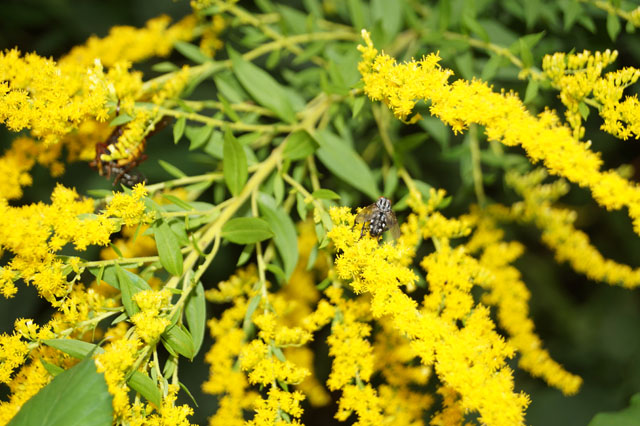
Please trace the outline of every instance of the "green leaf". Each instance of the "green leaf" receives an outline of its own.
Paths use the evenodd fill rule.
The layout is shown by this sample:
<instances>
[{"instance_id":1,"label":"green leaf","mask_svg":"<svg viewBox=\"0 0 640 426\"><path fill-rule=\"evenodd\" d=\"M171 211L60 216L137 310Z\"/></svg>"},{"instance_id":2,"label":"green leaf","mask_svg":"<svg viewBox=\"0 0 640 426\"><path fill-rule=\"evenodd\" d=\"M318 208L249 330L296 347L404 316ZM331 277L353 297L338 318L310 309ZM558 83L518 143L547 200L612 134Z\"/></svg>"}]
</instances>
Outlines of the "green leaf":
<instances>
[{"instance_id":1,"label":"green leaf","mask_svg":"<svg viewBox=\"0 0 640 426\"><path fill-rule=\"evenodd\" d=\"M197 149L201 147L208 142L213 130L213 126L187 126L185 131L187 137L190 141L189 151Z\"/></svg>"},{"instance_id":2,"label":"green leaf","mask_svg":"<svg viewBox=\"0 0 640 426\"><path fill-rule=\"evenodd\" d=\"M614 13L609 12L607 16L606 25L608 34L612 41L615 41L621 29L621 25L618 16Z\"/></svg>"},{"instance_id":3,"label":"green leaf","mask_svg":"<svg viewBox=\"0 0 640 426\"><path fill-rule=\"evenodd\" d=\"M362 158L346 143L334 134L328 131L323 131L315 134L315 139L321 144L316 154L320 160L332 173L352 186L366 194L373 199L378 199L379 192L373 176L369 168Z\"/></svg>"},{"instance_id":4,"label":"green leaf","mask_svg":"<svg viewBox=\"0 0 640 426\"><path fill-rule=\"evenodd\" d=\"M186 125L186 118L184 117L180 117L176 122L173 128L173 133L174 143L177 144L182 137L184 133Z\"/></svg>"},{"instance_id":5,"label":"green leaf","mask_svg":"<svg viewBox=\"0 0 640 426\"><path fill-rule=\"evenodd\" d=\"M185 316L188 327L189 330L193 339L194 353L198 353L203 341L206 327L206 304L204 288L201 282L198 282L191 292L187 299L185 307Z\"/></svg>"},{"instance_id":6,"label":"green leaf","mask_svg":"<svg viewBox=\"0 0 640 426\"><path fill-rule=\"evenodd\" d=\"M194 62L201 64L205 62L212 60L202 52L199 47L189 43L182 41L175 41L174 44L174 48L178 51L184 56Z\"/></svg>"},{"instance_id":7,"label":"green leaf","mask_svg":"<svg viewBox=\"0 0 640 426\"><path fill-rule=\"evenodd\" d=\"M158 162L160 166L172 176L176 178L180 178L188 176L187 175L179 169L171 164L159 158Z\"/></svg>"},{"instance_id":8,"label":"green leaf","mask_svg":"<svg viewBox=\"0 0 640 426\"><path fill-rule=\"evenodd\" d=\"M482 70L481 77L482 79L487 81L493 79L497 73L498 70L502 62L503 58L496 54L491 54L490 58L485 64Z\"/></svg>"},{"instance_id":9,"label":"green leaf","mask_svg":"<svg viewBox=\"0 0 640 426\"><path fill-rule=\"evenodd\" d=\"M162 396L158 387L154 381L150 377L139 371L134 371L127 381L130 388L137 392L150 402L154 404L157 407L161 407Z\"/></svg>"},{"instance_id":10,"label":"green leaf","mask_svg":"<svg viewBox=\"0 0 640 426\"><path fill-rule=\"evenodd\" d=\"M136 288L134 284L127 274L124 272L127 272L116 263L116 272L118 279L119 286L121 293L121 297L122 303L127 313L130 317L139 311L139 307L134 303L132 298L137 292L142 291L138 288Z\"/></svg>"},{"instance_id":11,"label":"green leaf","mask_svg":"<svg viewBox=\"0 0 640 426\"><path fill-rule=\"evenodd\" d=\"M283 153L284 159L297 160L305 158L312 154L317 148L317 143L311 138L307 132L301 130L290 134L286 140L286 144Z\"/></svg>"},{"instance_id":12,"label":"green leaf","mask_svg":"<svg viewBox=\"0 0 640 426\"><path fill-rule=\"evenodd\" d=\"M223 156L223 170L225 182L231 193L235 196L241 192L248 178L248 170L247 159L243 148L234 136L230 129L227 127L224 137Z\"/></svg>"},{"instance_id":13,"label":"green leaf","mask_svg":"<svg viewBox=\"0 0 640 426\"><path fill-rule=\"evenodd\" d=\"M56 365L46 361L44 359L40 358L39 360L44 367L54 378L65 371L64 369Z\"/></svg>"},{"instance_id":14,"label":"green leaf","mask_svg":"<svg viewBox=\"0 0 640 426\"><path fill-rule=\"evenodd\" d=\"M153 224L154 235L161 264L162 264L166 271L175 276L181 276L183 272L183 256L181 252L181 247L178 238L166 221L162 220L158 220Z\"/></svg>"},{"instance_id":15,"label":"green leaf","mask_svg":"<svg viewBox=\"0 0 640 426\"><path fill-rule=\"evenodd\" d=\"M150 68L155 72L159 72L163 73L177 71L181 68L171 62L167 61L163 61L155 64Z\"/></svg>"},{"instance_id":16,"label":"green leaf","mask_svg":"<svg viewBox=\"0 0 640 426\"><path fill-rule=\"evenodd\" d=\"M327 189L318 189L318 190L313 191L312 196L317 199L336 199L336 200L341 198L340 195L331 190Z\"/></svg>"},{"instance_id":17,"label":"green leaf","mask_svg":"<svg viewBox=\"0 0 640 426\"><path fill-rule=\"evenodd\" d=\"M588 426L631 426L640 424L640 393L636 393L631 397L630 406L622 410L614 412L597 413L589 423Z\"/></svg>"},{"instance_id":18,"label":"green leaf","mask_svg":"<svg viewBox=\"0 0 640 426\"><path fill-rule=\"evenodd\" d=\"M42 341L47 345L68 354L77 359L83 359L93 352L98 353L102 353L105 351L96 344L73 339L48 339Z\"/></svg>"},{"instance_id":19,"label":"green leaf","mask_svg":"<svg viewBox=\"0 0 640 426\"><path fill-rule=\"evenodd\" d=\"M365 104L366 99L365 96L359 96L354 99L352 107L352 118L356 118L360 113L362 109Z\"/></svg>"},{"instance_id":20,"label":"green leaf","mask_svg":"<svg viewBox=\"0 0 640 426\"><path fill-rule=\"evenodd\" d=\"M354 28L358 31L365 28L366 24L364 18L363 6L361 0L348 0L347 4L352 23Z\"/></svg>"},{"instance_id":21,"label":"green leaf","mask_svg":"<svg viewBox=\"0 0 640 426\"><path fill-rule=\"evenodd\" d=\"M372 20L374 23L381 22L387 40L393 40L403 26L403 4L405 3L386 0L371 0L371 10Z\"/></svg>"},{"instance_id":22,"label":"green leaf","mask_svg":"<svg viewBox=\"0 0 640 426\"><path fill-rule=\"evenodd\" d=\"M288 123L293 123L295 120L295 112L292 104L284 88L266 72L252 63L245 60L241 55L231 48L228 48L229 56L233 65L233 71L236 76L246 91L261 105L275 113L279 118Z\"/></svg>"},{"instance_id":23,"label":"green leaf","mask_svg":"<svg viewBox=\"0 0 640 426\"><path fill-rule=\"evenodd\" d=\"M255 248L255 244L247 244L243 249L240 255L236 264L236 267L239 267L243 265L250 259L253 252Z\"/></svg>"},{"instance_id":24,"label":"green leaf","mask_svg":"<svg viewBox=\"0 0 640 426\"><path fill-rule=\"evenodd\" d=\"M284 265L284 270L288 281L297 263L298 257L297 232L294 224L289 215L280 207L276 207L275 202L271 196L261 193L259 197L259 207L262 215L268 223L275 235L273 238Z\"/></svg>"},{"instance_id":25,"label":"green leaf","mask_svg":"<svg viewBox=\"0 0 640 426\"><path fill-rule=\"evenodd\" d=\"M182 355L189 359L193 359L196 353L193 338L187 330L183 326L175 325L165 330L161 337L163 343L168 350L173 350L174 352Z\"/></svg>"},{"instance_id":26,"label":"green leaf","mask_svg":"<svg viewBox=\"0 0 640 426\"><path fill-rule=\"evenodd\" d=\"M307 206L304 200L304 198L300 192L296 193L296 208L299 216L301 220L305 220L307 216Z\"/></svg>"},{"instance_id":27,"label":"green leaf","mask_svg":"<svg viewBox=\"0 0 640 426\"><path fill-rule=\"evenodd\" d=\"M26 402L19 411L8 424L12 426L110 426L113 421L112 396L108 391L103 374L97 372L93 359L84 359L82 362L58 375L46 386Z\"/></svg>"},{"instance_id":28,"label":"green leaf","mask_svg":"<svg viewBox=\"0 0 640 426\"><path fill-rule=\"evenodd\" d=\"M251 244L271 238L275 235L274 234L268 222L260 218L243 217L239 218L234 218L228 221L222 228L222 237L236 244Z\"/></svg>"},{"instance_id":29,"label":"green leaf","mask_svg":"<svg viewBox=\"0 0 640 426\"><path fill-rule=\"evenodd\" d=\"M286 281L287 278L283 270L278 266L274 264L269 264L264 268L267 270L271 272L277 277L279 281Z\"/></svg>"},{"instance_id":30,"label":"green leaf","mask_svg":"<svg viewBox=\"0 0 640 426\"><path fill-rule=\"evenodd\" d=\"M183 200L173 195L169 194L162 194L162 197L174 204L180 207L186 211L188 211L193 210L192 206Z\"/></svg>"},{"instance_id":31,"label":"green leaf","mask_svg":"<svg viewBox=\"0 0 640 426\"><path fill-rule=\"evenodd\" d=\"M129 271L125 270L119 265L108 265L110 266L92 267L88 268L91 273L96 277L100 276L103 281L115 288L119 290L121 287L120 282L120 278L117 273L117 269L121 269L131 284L139 291L146 290L150 290L151 288L147 282L137 275Z\"/></svg>"},{"instance_id":32,"label":"green leaf","mask_svg":"<svg viewBox=\"0 0 640 426\"><path fill-rule=\"evenodd\" d=\"M247 310L244 317L243 324L243 329L245 336L249 336L252 325L251 317L259 305L261 298L261 293L257 293L256 295L252 297L247 307Z\"/></svg>"},{"instance_id":33,"label":"green leaf","mask_svg":"<svg viewBox=\"0 0 640 426\"><path fill-rule=\"evenodd\" d=\"M588 116L589 116L590 110L588 106L583 102L580 102L578 106L579 111L583 120L587 120Z\"/></svg>"},{"instance_id":34,"label":"green leaf","mask_svg":"<svg viewBox=\"0 0 640 426\"><path fill-rule=\"evenodd\" d=\"M114 127L122 125L129 122L133 120L133 117L130 116L126 114L122 114L117 116L109 123L109 126Z\"/></svg>"},{"instance_id":35,"label":"green leaf","mask_svg":"<svg viewBox=\"0 0 640 426\"><path fill-rule=\"evenodd\" d=\"M539 89L539 82L536 80L530 80L528 84L525 92L524 103L528 103L532 101L537 97Z\"/></svg>"},{"instance_id":36,"label":"green leaf","mask_svg":"<svg viewBox=\"0 0 640 426\"><path fill-rule=\"evenodd\" d=\"M276 171L273 178L273 194L275 199L276 205L280 205L284 198L284 192L285 188L283 179L280 173Z\"/></svg>"}]
</instances>

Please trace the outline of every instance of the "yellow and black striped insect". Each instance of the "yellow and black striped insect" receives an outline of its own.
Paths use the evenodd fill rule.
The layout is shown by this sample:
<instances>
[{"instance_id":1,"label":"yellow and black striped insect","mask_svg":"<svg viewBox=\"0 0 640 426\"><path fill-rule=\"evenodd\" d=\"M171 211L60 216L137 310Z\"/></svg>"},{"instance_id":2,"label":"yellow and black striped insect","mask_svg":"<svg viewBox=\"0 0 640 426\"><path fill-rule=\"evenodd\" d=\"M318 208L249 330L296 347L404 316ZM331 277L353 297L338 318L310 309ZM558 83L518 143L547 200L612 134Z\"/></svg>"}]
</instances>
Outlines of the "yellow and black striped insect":
<instances>
[{"instance_id":1,"label":"yellow and black striped insect","mask_svg":"<svg viewBox=\"0 0 640 426\"><path fill-rule=\"evenodd\" d=\"M108 179L114 177L113 186L117 185L119 182L126 186L131 187L138 183L146 182L144 175L136 169L147 157L144 152L146 145L146 140L151 136L166 126L170 120L170 117L166 117L155 124L152 130L144 136L141 140L133 142L122 140L121 136L124 134L126 124L120 125L115 128L105 142L96 144L96 155L90 166L98 170L98 173Z\"/></svg>"},{"instance_id":2,"label":"yellow and black striped insect","mask_svg":"<svg viewBox=\"0 0 640 426\"><path fill-rule=\"evenodd\" d=\"M390 200L384 197L380 197L376 202L366 207L359 212L355 219L354 226L362 222L361 239L365 233L365 226L369 223L368 231L372 237L378 238L385 230L390 230L392 236L395 240L400 236L400 232L396 216L392 210Z\"/></svg>"}]
</instances>

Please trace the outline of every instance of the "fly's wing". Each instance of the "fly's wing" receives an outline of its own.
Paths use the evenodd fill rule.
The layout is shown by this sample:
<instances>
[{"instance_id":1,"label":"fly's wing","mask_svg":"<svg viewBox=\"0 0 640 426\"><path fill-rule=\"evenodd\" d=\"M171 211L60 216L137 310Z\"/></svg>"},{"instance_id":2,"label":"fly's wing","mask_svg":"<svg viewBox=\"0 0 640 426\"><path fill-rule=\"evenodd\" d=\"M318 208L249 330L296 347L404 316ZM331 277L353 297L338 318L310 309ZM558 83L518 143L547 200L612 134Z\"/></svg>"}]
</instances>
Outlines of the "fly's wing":
<instances>
[{"instance_id":1,"label":"fly's wing","mask_svg":"<svg viewBox=\"0 0 640 426\"><path fill-rule=\"evenodd\" d=\"M394 240L397 240L400 236L401 234L397 219L393 211L388 211L390 212L386 213L386 217L387 225L389 229Z\"/></svg>"},{"instance_id":2,"label":"fly's wing","mask_svg":"<svg viewBox=\"0 0 640 426\"><path fill-rule=\"evenodd\" d=\"M357 215L355 219L354 225L355 227L355 224L361 223L369 221L372 217L376 207L375 203L370 205L362 209Z\"/></svg>"}]
</instances>

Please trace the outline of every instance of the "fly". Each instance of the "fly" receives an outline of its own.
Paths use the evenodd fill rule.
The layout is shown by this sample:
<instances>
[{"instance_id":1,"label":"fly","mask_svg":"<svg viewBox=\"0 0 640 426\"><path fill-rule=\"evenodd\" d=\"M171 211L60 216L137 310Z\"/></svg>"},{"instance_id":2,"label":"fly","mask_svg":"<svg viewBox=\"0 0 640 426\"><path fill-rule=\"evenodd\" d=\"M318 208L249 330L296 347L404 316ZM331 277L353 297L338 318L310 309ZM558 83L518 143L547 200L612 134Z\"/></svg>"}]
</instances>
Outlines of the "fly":
<instances>
[{"instance_id":1,"label":"fly","mask_svg":"<svg viewBox=\"0 0 640 426\"><path fill-rule=\"evenodd\" d=\"M367 222L369 224L368 229L369 234L375 238L379 237L385 230L390 230L393 238L396 239L400 236L400 232L396 216L391 209L391 201L384 197L380 197L376 202L366 207L359 212L355 219L354 226L362 222L361 238L365 235Z\"/></svg>"}]
</instances>

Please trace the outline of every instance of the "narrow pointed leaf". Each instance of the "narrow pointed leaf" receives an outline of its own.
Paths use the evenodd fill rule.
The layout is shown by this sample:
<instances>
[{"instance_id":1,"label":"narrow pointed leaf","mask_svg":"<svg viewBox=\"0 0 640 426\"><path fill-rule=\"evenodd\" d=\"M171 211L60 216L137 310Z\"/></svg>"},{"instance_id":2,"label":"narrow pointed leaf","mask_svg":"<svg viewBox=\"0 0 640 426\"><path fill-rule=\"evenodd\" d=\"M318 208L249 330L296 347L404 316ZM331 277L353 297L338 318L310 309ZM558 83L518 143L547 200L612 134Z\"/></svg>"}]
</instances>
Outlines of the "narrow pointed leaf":
<instances>
[{"instance_id":1,"label":"narrow pointed leaf","mask_svg":"<svg viewBox=\"0 0 640 426\"><path fill-rule=\"evenodd\" d=\"M206 303L204 289L202 283L198 282L187 299L185 307L185 316L187 324L193 340L194 349L194 353L198 353L203 341L206 327Z\"/></svg>"},{"instance_id":2,"label":"narrow pointed leaf","mask_svg":"<svg viewBox=\"0 0 640 426\"><path fill-rule=\"evenodd\" d=\"M259 104L272 111L280 118L289 124L295 122L295 112L291 102L284 88L272 77L266 72L252 63L246 60L237 52L229 47L228 52L233 65L233 72L243 87Z\"/></svg>"},{"instance_id":3,"label":"narrow pointed leaf","mask_svg":"<svg viewBox=\"0 0 640 426\"><path fill-rule=\"evenodd\" d=\"M161 406L162 397L159 389L155 382L148 376L139 371L134 371L127 381L130 388L137 392L157 407Z\"/></svg>"},{"instance_id":4,"label":"narrow pointed leaf","mask_svg":"<svg viewBox=\"0 0 640 426\"><path fill-rule=\"evenodd\" d=\"M277 207L273 198L265 194L260 193L259 205L261 214L269 224L275 235L274 241L284 265L284 270L287 279L289 279L298 261L298 255L297 234L295 226L289 215L281 207Z\"/></svg>"},{"instance_id":5,"label":"narrow pointed leaf","mask_svg":"<svg viewBox=\"0 0 640 426\"><path fill-rule=\"evenodd\" d=\"M181 276L183 271L183 257L180 244L178 237L173 231L168 223L163 220L159 220L154 223L153 229L161 265L171 274L177 276Z\"/></svg>"},{"instance_id":6,"label":"narrow pointed leaf","mask_svg":"<svg viewBox=\"0 0 640 426\"><path fill-rule=\"evenodd\" d=\"M243 148L231 132L229 128L227 128L224 135L223 158L223 170L225 182L230 191L234 196L239 194L242 190L248 178L248 170L247 159Z\"/></svg>"}]
</instances>

